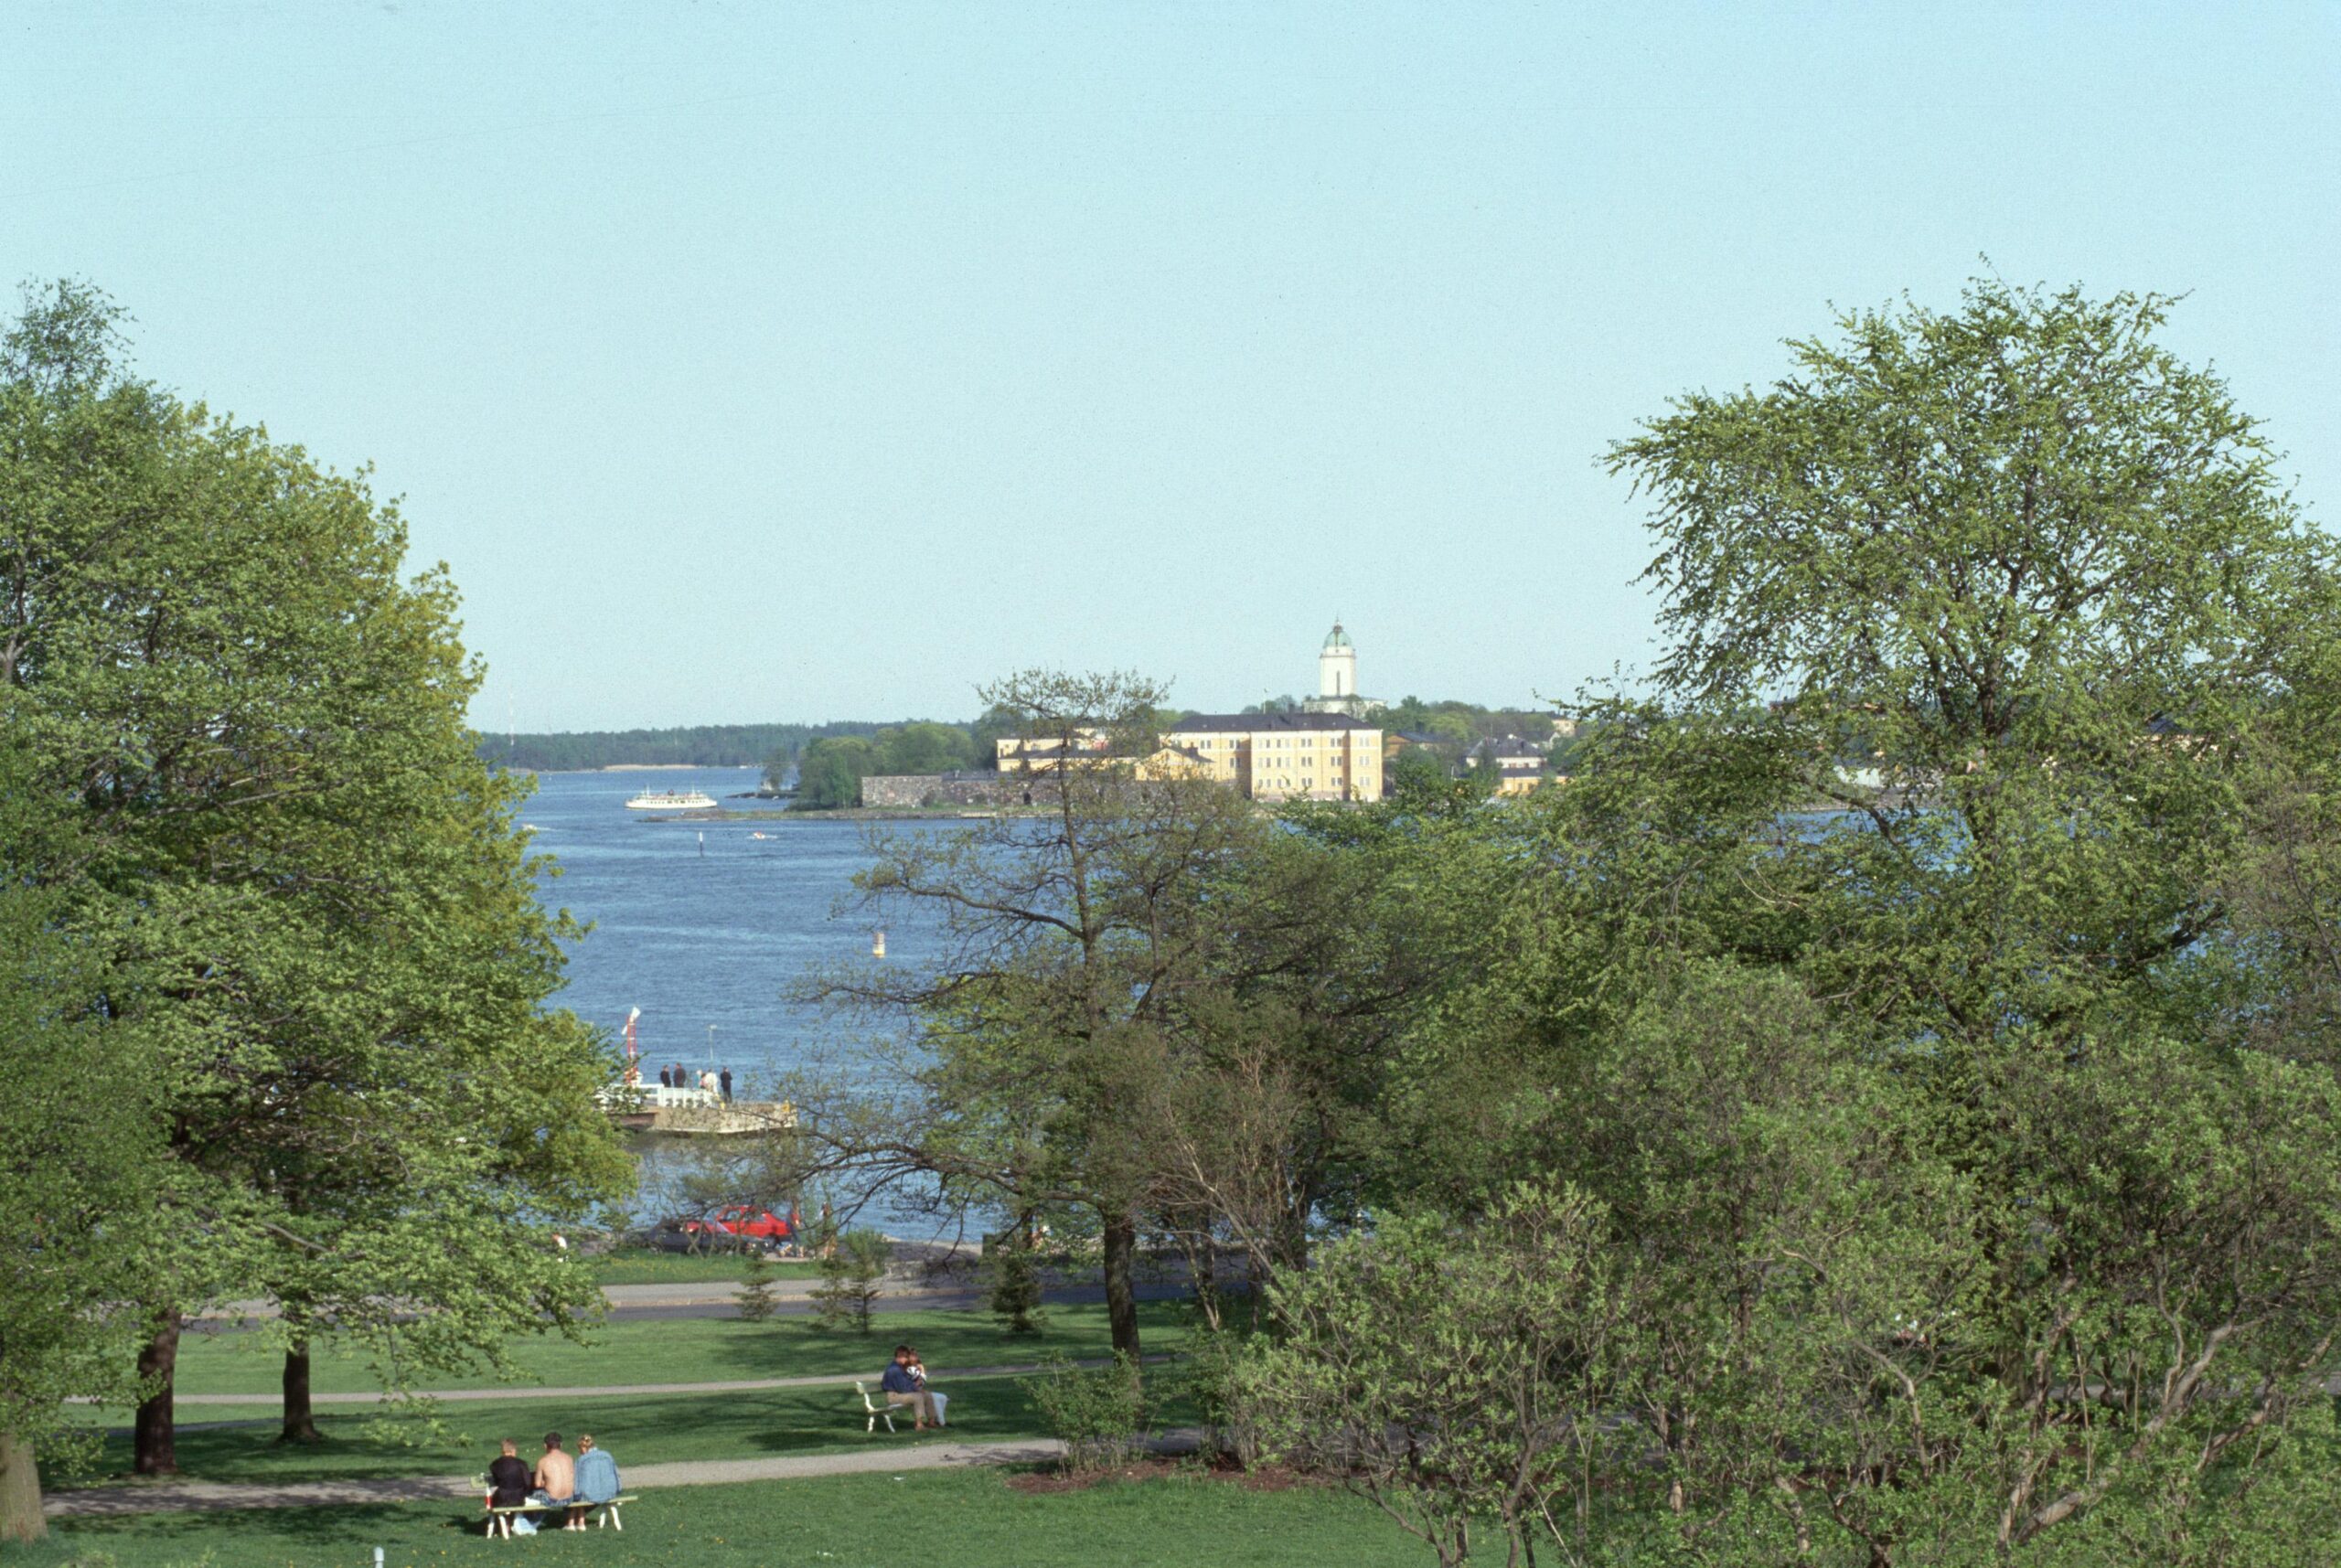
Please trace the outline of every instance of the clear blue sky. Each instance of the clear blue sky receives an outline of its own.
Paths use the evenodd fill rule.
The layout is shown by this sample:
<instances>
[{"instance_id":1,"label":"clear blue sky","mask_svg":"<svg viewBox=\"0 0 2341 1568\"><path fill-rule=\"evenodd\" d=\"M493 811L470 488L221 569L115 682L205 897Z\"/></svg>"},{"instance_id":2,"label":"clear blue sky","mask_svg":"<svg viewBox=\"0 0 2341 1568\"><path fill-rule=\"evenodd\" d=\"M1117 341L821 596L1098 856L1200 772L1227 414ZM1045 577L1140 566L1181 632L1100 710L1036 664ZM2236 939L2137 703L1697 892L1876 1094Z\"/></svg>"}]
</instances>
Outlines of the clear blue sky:
<instances>
[{"instance_id":1,"label":"clear blue sky","mask_svg":"<svg viewBox=\"0 0 2341 1568\"><path fill-rule=\"evenodd\" d=\"M2188 357L2216 360L2286 452L2304 502L2328 524L2341 477L2336 261L2341 235L2341 5L1551 6L973 4L946 7L256 3L27 5L0 11L0 280L88 274L134 312L141 368L404 496L417 558L451 563L491 676L475 720L524 730L973 711L973 684L1024 664L1141 667L1205 708L1309 687L1318 642L1337 612L1355 635L1365 691L1521 702L1649 658L1641 513L1596 455L1679 389L1769 379L1788 337L1900 292L1947 304L1983 254L2011 279L2192 292L2170 338Z\"/></svg>"}]
</instances>

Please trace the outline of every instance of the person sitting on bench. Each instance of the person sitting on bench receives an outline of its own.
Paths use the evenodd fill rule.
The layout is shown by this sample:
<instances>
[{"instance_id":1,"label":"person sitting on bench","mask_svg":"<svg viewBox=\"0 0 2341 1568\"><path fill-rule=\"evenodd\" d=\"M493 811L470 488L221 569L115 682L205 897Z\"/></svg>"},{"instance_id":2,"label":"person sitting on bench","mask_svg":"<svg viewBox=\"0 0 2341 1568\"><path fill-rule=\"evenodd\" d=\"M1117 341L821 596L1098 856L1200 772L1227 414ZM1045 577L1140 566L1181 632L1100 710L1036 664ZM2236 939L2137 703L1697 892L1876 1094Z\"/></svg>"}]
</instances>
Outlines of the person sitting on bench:
<instances>
[{"instance_id":1,"label":"person sitting on bench","mask_svg":"<svg viewBox=\"0 0 2341 1568\"><path fill-rule=\"evenodd\" d=\"M897 1345L893 1360L882 1374L881 1381L888 1406L910 1406L914 1415L914 1430L925 1430L935 1418L932 1398L925 1390L923 1374L914 1371L914 1353L908 1345Z\"/></svg>"},{"instance_id":2,"label":"person sitting on bench","mask_svg":"<svg viewBox=\"0 0 2341 1568\"><path fill-rule=\"evenodd\" d=\"M619 1496L622 1488L617 1467L613 1456L605 1450L598 1447L592 1434L582 1434L579 1439L580 1449L575 1464L575 1500L581 1504L602 1505Z\"/></svg>"},{"instance_id":3,"label":"person sitting on bench","mask_svg":"<svg viewBox=\"0 0 2341 1568\"><path fill-rule=\"evenodd\" d=\"M544 1439L545 1451L537 1467L534 1477L538 1488L529 1500L540 1507L568 1510L566 1529L583 1530L583 1516L570 1507L575 1499L575 1461L561 1448L562 1435L556 1431L547 1433Z\"/></svg>"},{"instance_id":4,"label":"person sitting on bench","mask_svg":"<svg viewBox=\"0 0 2341 1568\"><path fill-rule=\"evenodd\" d=\"M518 1456L516 1442L508 1438L501 1441L501 1455L490 1464L487 1474L491 1488L486 1504L491 1509L518 1508L527 1504L534 1480L527 1464Z\"/></svg>"}]
</instances>

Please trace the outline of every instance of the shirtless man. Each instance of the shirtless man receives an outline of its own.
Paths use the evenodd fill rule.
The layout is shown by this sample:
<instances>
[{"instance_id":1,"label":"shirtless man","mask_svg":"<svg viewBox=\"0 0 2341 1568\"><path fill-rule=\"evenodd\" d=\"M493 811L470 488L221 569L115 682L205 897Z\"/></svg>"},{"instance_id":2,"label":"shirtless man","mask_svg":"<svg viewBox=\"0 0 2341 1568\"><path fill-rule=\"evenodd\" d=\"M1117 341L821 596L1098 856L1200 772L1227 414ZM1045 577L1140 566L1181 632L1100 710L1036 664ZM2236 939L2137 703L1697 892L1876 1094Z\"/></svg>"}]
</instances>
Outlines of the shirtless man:
<instances>
[{"instance_id":1,"label":"shirtless man","mask_svg":"<svg viewBox=\"0 0 2341 1568\"><path fill-rule=\"evenodd\" d=\"M583 1530L583 1510L570 1507L574 1498L574 1461L562 1448L562 1435L555 1431L547 1433L544 1439L545 1451L535 1468L534 1477L538 1489L531 1500L546 1507L566 1509L566 1529Z\"/></svg>"}]
</instances>

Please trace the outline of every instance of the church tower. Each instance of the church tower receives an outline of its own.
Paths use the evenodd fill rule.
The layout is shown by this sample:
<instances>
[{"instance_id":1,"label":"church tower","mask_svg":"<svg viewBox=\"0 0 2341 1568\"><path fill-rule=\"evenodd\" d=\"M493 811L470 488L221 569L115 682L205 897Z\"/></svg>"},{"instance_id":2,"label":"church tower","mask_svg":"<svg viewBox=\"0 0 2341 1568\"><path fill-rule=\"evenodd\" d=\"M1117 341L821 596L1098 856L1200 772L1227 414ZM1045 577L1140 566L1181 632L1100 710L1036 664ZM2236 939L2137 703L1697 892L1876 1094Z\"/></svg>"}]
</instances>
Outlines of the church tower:
<instances>
[{"instance_id":1,"label":"church tower","mask_svg":"<svg viewBox=\"0 0 2341 1568\"><path fill-rule=\"evenodd\" d=\"M1320 653L1320 699L1354 699L1358 694L1356 652L1350 638L1337 619Z\"/></svg>"}]
</instances>

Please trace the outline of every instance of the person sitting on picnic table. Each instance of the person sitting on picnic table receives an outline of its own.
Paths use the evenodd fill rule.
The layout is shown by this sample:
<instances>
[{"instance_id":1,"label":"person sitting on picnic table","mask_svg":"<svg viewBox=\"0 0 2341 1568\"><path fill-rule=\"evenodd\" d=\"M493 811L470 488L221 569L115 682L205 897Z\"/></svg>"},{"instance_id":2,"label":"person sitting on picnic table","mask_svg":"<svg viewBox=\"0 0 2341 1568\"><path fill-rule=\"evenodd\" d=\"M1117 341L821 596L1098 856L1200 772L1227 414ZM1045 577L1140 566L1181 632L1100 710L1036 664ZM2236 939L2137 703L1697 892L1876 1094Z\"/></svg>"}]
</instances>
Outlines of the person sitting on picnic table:
<instances>
[{"instance_id":1,"label":"person sitting on picnic table","mask_svg":"<svg viewBox=\"0 0 2341 1568\"><path fill-rule=\"evenodd\" d=\"M568 1509L575 1499L575 1462L561 1447L562 1436L556 1431L546 1434L544 1440L545 1451L535 1470L536 1491L528 1500L542 1508ZM567 1529L583 1530L583 1517L572 1510L568 1515Z\"/></svg>"},{"instance_id":2,"label":"person sitting on picnic table","mask_svg":"<svg viewBox=\"0 0 2341 1568\"><path fill-rule=\"evenodd\" d=\"M882 1384L889 1407L910 1406L914 1415L914 1430L925 1430L934 1418L933 1400L924 1388L923 1370L914 1372L914 1353L909 1345L897 1345L893 1360L882 1375Z\"/></svg>"},{"instance_id":3,"label":"person sitting on picnic table","mask_svg":"<svg viewBox=\"0 0 2341 1568\"><path fill-rule=\"evenodd\" d=\"M527 1503L534 1481L529 1466L518 1456L516 1442L508 1438L501 1441L501 1455L492 1462L487 1472L490 1488L486 1506L491 1509L518 1508Z\"/></svg>"},{"instance_id":4,"label":"person sitting on picnic table","mask_svg":"<svg viewBox=\"0 0 2341 1568\"><path fill-rule=\"evenodd\" d=\"M581 1434L580 1450L575 1462L575 1500L580 1503L593 1505L605 1504L621 1494L621 1485L618 1469L614 1458L607 1451L598 1447L592 1434Z\"/></svg>"}]
</instances>

